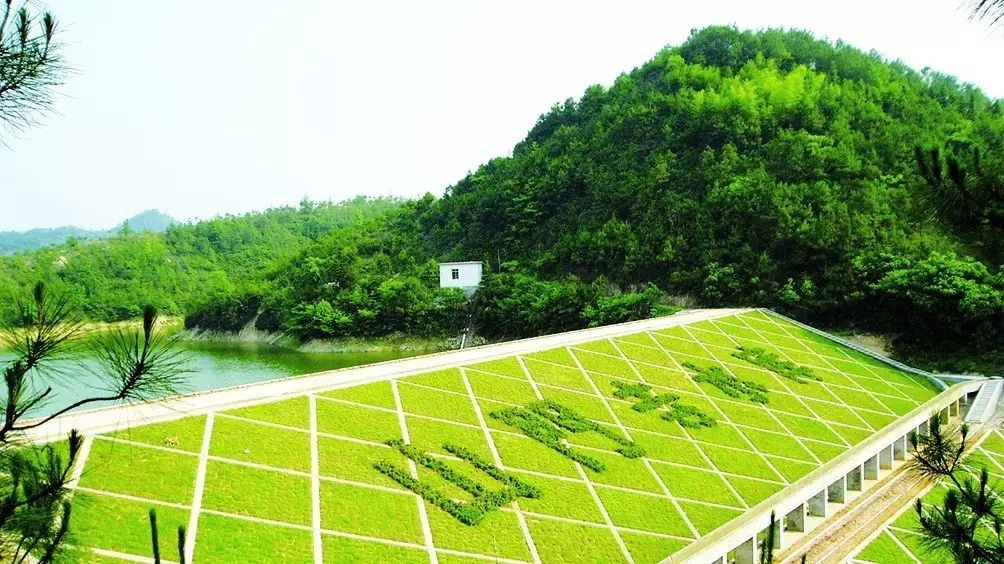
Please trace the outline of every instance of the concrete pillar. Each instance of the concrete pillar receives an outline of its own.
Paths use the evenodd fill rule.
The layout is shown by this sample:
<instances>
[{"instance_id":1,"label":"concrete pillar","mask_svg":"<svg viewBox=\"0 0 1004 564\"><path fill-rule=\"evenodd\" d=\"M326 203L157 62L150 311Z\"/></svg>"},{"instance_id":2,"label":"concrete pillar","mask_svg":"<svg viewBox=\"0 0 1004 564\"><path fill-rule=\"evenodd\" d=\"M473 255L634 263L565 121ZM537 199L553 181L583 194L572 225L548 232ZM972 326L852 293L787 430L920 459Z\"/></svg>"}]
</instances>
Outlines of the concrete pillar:
<instances>
[{"instance_id":1,"label":"concrete pillar","mask_svg":"<svg viewBox=\"0 0 1004 564\"><path fill-rule=\"evenodd\" d=\"M853 469L845 476L846 484L846 490L862 492L862 484L863 480L862 473L862 467L858 466Z\"/></svg>"},{"instance_id":2,"label":"concrete pillar","mask_svg":"<svg viewBox=\"0 0 1004 564\"><path fill-rule=\"evenodd\" d=\"M879 465L881 469L891 469L893 464L893 448L891 444L881 450L879 453Z\"/></svg>"},{"instance_id":3,"label":"concrete pillar","mask_svg":"<svg viewBox=\"0 0 1004 564\"><path fill-rule=\"evenodd\" d=\"M864 479L869 480L878 480L879 461L879 457L876 453L876 455L866 460L862 467Z\"/></svg>"},{"instance_id":4,"label":"concrete pillar","mask_svg":"<svg viewBox=\"0 0 1004 564\"><path fill-rule=\"evenodd\" d=\"M733 550L735 564L757 564L758 560L758 549L756 539L755 537L748 540Z\"/></svg>"},{"instance_id":5,"label":"concrete pillar","mask_svg":"<svg viewBox=\"0 0 1004 564\"><path fill-rule=\"evenodd\" d=\"M811 497L807 502L807 512L809 516L824 518L827 516L827 508L826 504L827 500L827 490L824 489L817 494Z\"/></svg>"},{"instance_id":6,"label":"concrete pillar","mask_svg":"<svg viewBox=\"0 0 1004 564\"><path fill-rule=\"evenodd\" d=\"M906 460L907 440L905 436L895 440L893 444L893 458L896 460Z\"/></svg>"},{"instance_id":7,"label":"concrete pillar","mask_svg":"<svg viewBox=\"0 0 1004 564\"><path fill-rule=\"evenodd\" d=\"M846 498L846 482L845 477L842 476L835 481L829 486L827 488L827 501L837 503L844 503Z\"/></svg>"},{"instance_id":8,"label":"concrete pillar","mask_svg":"<svg viewBox=\"0 0 1004 564\"><path fill-rule=\"evenodd\" d=\"M796 532L805 532L805 519L807 510L807 506L804 502L783 517L784 530Z\"/></svg>"}]
</instances>

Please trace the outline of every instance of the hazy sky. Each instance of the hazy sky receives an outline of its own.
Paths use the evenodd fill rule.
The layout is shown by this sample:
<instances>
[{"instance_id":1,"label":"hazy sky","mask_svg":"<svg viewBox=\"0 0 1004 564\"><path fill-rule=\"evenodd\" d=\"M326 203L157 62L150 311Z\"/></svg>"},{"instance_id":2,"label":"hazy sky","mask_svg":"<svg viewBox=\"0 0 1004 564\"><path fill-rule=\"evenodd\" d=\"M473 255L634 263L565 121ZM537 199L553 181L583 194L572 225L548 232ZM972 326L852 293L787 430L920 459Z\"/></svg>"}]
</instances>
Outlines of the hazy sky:
<instances>
[{"instance_id":1,"label":"hazy sky","mask_svg":"<svg viewBox=\"0 0 1004 564\"><path fill-rule=\"evenodd\" d=\"M1004 98L1004 36L968 19L961 0L767 1L672 2L553 0L390 0L140 2L121 0L44 0L64 26L65 55L78 72L63 87L57 114L45 119L45 124L0 147L0 230L69 224L106 228L146 208L159 208L180 220L296 203L302 197L339 200L358 194L435 195L489 158L507 153L552 103L581 94L590 83L611 84L617 75L646 61L665 45L683 42L692 28L732 23L742 28L798 27L900 60L918 69L929 66L978 85L991 95Z\"/></svg>"}]
</instances>

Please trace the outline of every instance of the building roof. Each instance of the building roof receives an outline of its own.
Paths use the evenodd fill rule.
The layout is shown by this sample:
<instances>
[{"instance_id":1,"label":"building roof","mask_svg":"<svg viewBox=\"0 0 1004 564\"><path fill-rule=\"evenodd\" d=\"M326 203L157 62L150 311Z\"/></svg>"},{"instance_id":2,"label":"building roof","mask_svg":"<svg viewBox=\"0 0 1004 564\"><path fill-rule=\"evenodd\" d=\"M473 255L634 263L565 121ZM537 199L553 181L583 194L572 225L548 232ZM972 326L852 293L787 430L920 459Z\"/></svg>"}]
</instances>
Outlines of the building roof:
<instances>
[{"instance_id":1,"label":"building roof","mask_svg":"<svg viewBox=\"0 0 1004 564\"><path fill-rule=\"evenodd\" d=\"M455 262L440 262L439 264L440 266L455 265L478 264L483 264L483 261L459 261Z\"/></svg>"}]
</instances>

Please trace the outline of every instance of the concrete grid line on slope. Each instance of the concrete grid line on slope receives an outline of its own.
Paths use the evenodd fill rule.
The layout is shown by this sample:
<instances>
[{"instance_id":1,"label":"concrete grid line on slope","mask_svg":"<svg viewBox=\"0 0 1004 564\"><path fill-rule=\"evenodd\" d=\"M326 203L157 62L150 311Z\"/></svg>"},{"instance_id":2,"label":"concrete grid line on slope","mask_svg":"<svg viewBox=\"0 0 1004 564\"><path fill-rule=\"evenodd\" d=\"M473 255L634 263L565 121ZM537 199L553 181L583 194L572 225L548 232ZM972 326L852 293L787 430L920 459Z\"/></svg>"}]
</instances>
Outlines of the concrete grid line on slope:
<instances>
[{"instance_id":1,"label":"concrete grid line on slope","mask_svg":"<svg viewBox=\"0 0 1004 564\"><path fill-rule=\"evenodd\" d=\"M495 465L505 470L506 468L498 451L491 433L464 368L459 368L460 375L484 437L492 456ZM518 500L514 500L510 505L516 516L518 525L523 535L534 563L540 564L541 560L534 540L531 534L525 517L519 506Z\"/></svg>"},{"instance_id":2,"label":"concrete grid line on slope","mask_svg":"<svg viewBox=\"0 0 1004 564\"><path fill-rule=\"evenodd\" d=\"M868 366L837 347L841 354L840 358L823 354L806 346L804 340L789 333L782 333L778 331L772 331L752 326L742 318L745 314L708 320L720 331L738 343L747 346L757 346L762 347L766 344L780 352L784 351L804 354L806 348L822 360L846 362L863 369L869 368ZM899 395L895 396L874 392L869 392L884 397L903 399L902 394L899 388L902 384L889 382L869 369L869 375L861 374L855 374L856 378L868 381L885 383L894 387ZM723 327L753 331L761 338L763 342L756 342L746 338L732 335L721 329ZM785 338L797 341L803 350L796 349L777 343L776 338ZM676 340L676 336L662 334L663 329L655 329L647 332L654 332L665 338ZM857 388L831 383L832 387L848 390L856 390ZM704 333L709 331L701 328L688 327L693 331ZM742 320L742 326L733 322L733 317ZM721 347L709 345L713 351ZM913 382L917 381L914 376L908 375ZM837 368L837 372L843 373L844 369ZM730 361L722 360L721 362L727 363ZM771 339L768 335L776 337Z\"/></svg>"},{"instance_id":3,"label":"concrete grid line on slope","mask_svg":"<svg viewBox=\"0 0 1004 564\"><path fill-rule=\"evenodd\" d=\"M630 564L634 564L634 559L606 509L593 484L580 463L574 461L574 465L580 477L584 483L609 530L612 534L626 561ZM534 378L521 357L517 357L518 362L529 382L536 396L537 400L543 400L544 398L540 391Z\"/></svg>"},{"instance_id":4,"label":"concrete grid line on slope","mask_svg":"<svg viewBox=\"0 0 1004 564\"><path fill-rule=\"evenodd\" d=\"M731 446L697 440L692 437L686 438L635 427L624 425L625 428L638 433L658 435L675 440L688 440L694 443L698 443L731 450L742 451L747 450ZM473 424L426 415L406 412L407 416L472 428L478 428ZM736 429L747 429L781 436L790 437L790 432L780 432L726 420L727 424ZM421 388L450 395L463 396L465 394L422 384L400 382L405 386ZM538 384L539 387L567 392L593 399L596 399L593 394L572 389L542 384ZM632 402L616 398L608 398L604 396L604 400L630 406ZM783 455L771 454L770 456L780 459L796 462L805 462L804 460L787 457ZM514 407L521 407L520 405L498 400L488 399L488 401ZM515 432L496 429L492 431L515 436L522 436ZM815 440L814 442L835 446L843 446L827 441ZM604 450L596 447L582 445L581 448ZM611 423L597 422L602 425L617 426ZM333 400L344 403L351 403L344 400ZM363 404L357 404L361 407L370 407ZM728 402L745 405L740 402ZM713 398L717 401L722 398ZM870 431L865 429L861 431Z\"/></svg>"},{"instance_id":5,"label":"concrete grid line on slope","mask_svg":"<svg viewBox=\"0 0 1004 564\"><path fill-rule=\"evenodd\" d=\"M209 412L268 403L321 391L326 391L378 381L394 380L431 371L509 357L519 354L603 338L608 335L636 333L650 327L667 327L749 311L741 308L716 310L695 310L670 316L563 333L377 363L202 392L197 392L139 403L125 404L67 413L25 433L25 439L35 443L43 443L61 439L73 428L84 434L98 434L149 423L163 422Z\"/></svg>"},{"instance_id":6,"label":"concrete grid line on slope","mask_svg":"<svg viewBox=\"0 0 1004 564\"><path fill-rule=\"evenodd\" d=\"M791 395L796 398L796 401L804 408L818 421L843 443L845 447L851 447L850 443L839 433L833 428L827 420L823 418L807 403L803 399L800 394L796 394L790 386L785 382L783 378L771 372L770 374L774 381L783 388ZM780 423L782 423L773 410L769 410L772 417ZM791 435L796 436L788 427L782 424L782 427ZM733 343L739 346L739 343L729 335L723 332ZM798 440L803 447L807 448L804 441ZM715 321L711 321L716 327ZM826 444L834 444L828 442Z\"/></svg>"},{"instance_id":7,"label":"concrete grid line on slope","mask_svg":"<svg viewBox=\"0 0 1004 564\"><path fill-rule=\"evenodd\" d=\"M429 556L430 564L438 564L438 556L435 549L430 523L424 500L421 496L415 494L414 497L418 506L419 518L422 530L424 542L426 548ZM396 380L391 380L391 387L394 400L403 441L410 444L410 438L404 410ZM408 465L412 478L419 479L416 463L409 458Z\"/></svg>"},{"instance_id":8,"label":"concrete grid line on slope","mask_svg":"<svg viewBox=\"0 0 1004 564\"><path fill-rule=\"evenodd\" d=\"M570 355L577 366L581 374L590 385L594 391L595 395L600 399L608 413L619 428L622 434L629 440L635 441L631 434L621 421L589 374L583 367L578 358L574 355L570 349L566 347L565 349ZM691 521L687 514L656 471L649 460L643 457L642 461L648 471L675 509L677 510L695 538L699 538L701 534Z\"/></svg>"},{"instance_id":9,"label":"concrete grid line on slope","mask_svg":"<svg viewBox=\"0 0 1004 564\"><path fill-rule=\"evenodd\" d=\"M771 310L758 309L762 312L769 312L769 316L779 318L810 332L821 336L883 363L893 366L901 371L921 377L927 381L935 384L943 391L948 388L947 384L939 379L935 374L915 368L870 350L858 344L800 322Z\"/></svg>"},{"instance_id":10,"label":"concrete grid line on slope","mask_svg":"<svg viewBox=\"0 0 1004 564\"><path fill-rule=\"evenodd\" d=\"M866 365L851 357L839 359L830 357L824 360L819 353L807 345L802 339L789 333L779 333L787 329L777 325L778 331L767 330L758 325L753 325L751 321L757 321L761 324L772 323L758 318L750 318L746 315L738 315L729 319L709 320L717 327L728 327L753 332L760 341L751 346L766 347L798 364L805 364L816 370L823 370L837 374L852 374L851 386L826 379L822 381L830 393L839 398L835 391L858 392L863 388L873 397L917 402L901 390L904 384L889 381L876 373ZM890 387L893 393L889 394L866 388L862 382L871 382ZM776 339L786 339L794 341L800 346L802 350L776 345ZM877 413L895 414L885 405L880 403L882 411L861 406L861 410ZM845 363L860 370L852 373L845 368L839 368L832 364L831 360ZM918 387L912 376L906 375L911 381L910 387ZM728 335L738 342L745 339L740 337ZM793 353L807 358L793 358ZM725 363L735 365L734 361L725 361ZM833 399L827 403L837 404ZM699 330L687 327L693 332Z\"/></svg>"},{"instance_id":11,"label":"concrete grid line on slope","mask_svg":"<svg viewBox=\"0 0 1004 564\"><path fill-rule=\"evenodd\" d=\"M312 478L312 473L244 460L239 460L209 454L206 460L283 474L303 478ZM319 481L349 485L411 497L415 494L406 490L331 476L319 475ZM155 446L150 444L103 436L97 436L100 440L125 444L137 447L169 452L195 458L198 454L186 451ZM677 463L648 459L650 463L668 466L697 469L715 472L724 477L730 476L768 483L779 484L765 480ZM658 498L666 498L665 494L609 484L596 484L597 488L620 491L637 495ZM516 472L551 479L576 483L583 483L576 478L543 472L523 469L512 469ZM734 510L739 508L733 506L677 496L677 499L693 504ZM429 456L455 462L462 462L461 459L440 453L430 452ZM575 444L579 448L619 456L617 452ZM373 442L369 445L391 448L384 444ZM655 531L637 530L644 533L658 535ZM512 434L516 437L525 438L521 435ZM217 414L219 418L224 414Z\"/></svg>"},{"instance_id":12,"label":"concrete grid line on slope","mask_svg":"<svg viewBox=\"0 0 1004 564\"><path fill-rule=\"evenodd\" d=\"M658 345L648 345L634 341L630 341L631 345L644 348L665 350L677 356L695 359L699 358L684 352L672 351L662 343L662 339L677 340L690 344L698 344L697 340L689 341L655 331L646 331L652 337L653 333L659 336ZM723 358L713 353L718 352L732 352L723 350L723 347L702 343L704 349L712 354L717 362L725 366L750 370L760 373L764 373L769 371L751 364L742 364ZM894 396L877 392L869 391L871 395L893 399L915 401L903 395L897 387L896 391L900 395ZM889 385L893 385L877 377L854 374L855 378L863 380L883 383ZM855 392L860 390L839 384L826 383L830 387ZM633 361L640 365L655 366L660 366L643 360L637 359ZM762 336L764 332L746 325L743 329L757 331L757 334ZM868 408L860 408L866 411L883 414L884 412ZM594 354L604 356L610 356L605 353L594 351L588 351ZM733 324L721 322L721 326L739 327ZM791 351L791 349L777 347L778 351L782 354L784 350ZM820 400L833 405L838 405L836 401ZM616 341L623 337L613 337L610 339ZM844 370L838 368L837 372L843 374ZM680 326L681 331L686 327ZM580 350L582 347L573 347ZM846 361L851 363L851 358Z\"/></svg>"},{"instance_id":13,"label":"concrete grid line on slope","mask_svg":"<svg viewBox=\"0 0 1004 564\"><path fill-rule=\"evenodd\" d=\"M323 564L322 539L321 533L322 525L321 518L320 493L319 444L317 420L316 397L311 393L308 398L310 437L311 495L311 511L313 554L314 564Z\"/></svg>"},{"instance_id":14,"label":"concrete grid line on slope","mask_svg":"<svg viewBox=\"0 0 1004 564\"><path fill-rule=\"evenodd\" d=\"M839 374L845 374L847 371L834 365L830 360L843 360L865 369L863 364L852 358L840 359L821 354L804 343L802 339L790 333L787 329L771 320L783 333L775 333L761 329L749 323L744 316L736 316L746 329L752 331L767 342L770 338L766 334L771 334L791 339L798 343L803 349L799 350L773 345L786 360L798 364L798 360L790 356L789 352L798 353L819 359L827 369ZM831 404L844 406L848 405L832 389L845 390L857 393L864 393L876 400L878 396L918 403L900 390L894 387L898 394L897 396L871 391L858 381L867 380L891 384L878 376L871 377L860 374L853 374L853 378L848 375L848 380L855 386L851 387L822 379L819 383L825 387L838 401L821 400ZM896 413L879 400L878 404L885 410L884 414L899 417ZM861 406L854 409L881 414L884 412ZM710 321L717 325L719 320ZM870 429L865 420L861 421Z\"/></svg>"},{"instance_id":15,"label":"concrete grid line on slope","mask_svg":"<svg viewBox=\"0 0 1004 564\"><path fill-rule=\"evenodd\" d=\"M857 409L847 404L838 394L833 394L826 382L817 382L821 385L837 400L840 406L845 412L849 412L863 424L863 428L871 432L877 431L874 427L859 414ZM780 351L784 359L790 362L797 363L787 352ZM755 331L756 329L745 321L741 316L740 319L751 329ZM909 399L904 393L904 399ZM796 338L790 335L787 335L792 338Z\"/></svg>"},{"instance_id":16,"label":"concrete grid line on slope","mask_svg":"<svg viewBox=\"0 0 1004 564\"><path fill-rule=\"evenodd\" d=\"M766 462L770 469L787 485L791 481L781 472L777 468L771 460L751 441L746 433L740 429L739 434L746 442L750 451L756 454ZM730 416L723 410L719 406L717 402L714 402L712 396L705 390L701 388L707 400L711 402L720 413L725 420L731 423L733 422ZM698 344L710 357L714 358L714 355L709 351L705 345L696 339L694 339ZM738 378L730 367L725 367L733 377ZM693 338L692 333L685 327L681 327L685 332ZM758 409L765 410L762 406ZM667 356L671 356L667 352Z\"/></svg>"},{"instance_id":17,"label":"concrete grid line on slope","mask_svg":"<svg viewBox=\"0 0 1004 564\"><path fill-rule=\"evenodd\" d=\"M753 326L744 316L734 316L739 320L735 323L726 319L708 320L718 333L713 333L707 329L696 327L690 327L691 331L697 335L722 333L738 346L775 349L777 353L795 353L808 356L808 359L795 359L800 363L805 364L814 369L842 373L846 371L833 365L832 361L847 362L855 366L861 365L856 359L849 359L845 356L837 357L825 354L808 346L805 340L789 333L782 333ZM828 381L827 385L838 390L851 391L865 389L858 380L881 382L880 378L858 373L849 385ZM758 340L726 332L727 328L753 332ZM779 339L795 340L798 349L779 343ZM878 394L885 397L903 399L898 389L896 395ZM766 320L755 319L766 324Z\"/></svg>"},{"instance_id":18,"label":"concrete grid line on slope","mask_svg":"<svg viewBox=\"0 0 1004 564\"><path fill-rule=\"evenodd\" d=\"M670 355L699 359L698 357L670 350L664 346L661 342L657 342L658 346L654 345L645 345L631 340L630 345L655 350L659 350ZM759 373L765 373L770 372L748 364L740 364L722 359L716 356L712 356L717 363L730 368L741 368L747 370L753 370ZM915 405L921 403L910 398L890 396L869 391L869 395L909 401ZM827 400L819 398L811 398L815 401L838 407L845 407L839 403L831 400ZM855 408L861 411L863 411L884 415L889 415L892 413L879 411L865 407ZM644 366L660 367L660 365L640 360L632 360L633 363ZM833 387L842 388L849 391L858 392L856 388L849 388L845 386L834 385ZM587 351L593 354L603 356L611 356L604 353L593 351ZM875 378L863 377L855 373L854 377L878 381ZM715 398L736 403L734 400L729 400L725 398ZM610 342L617 342L618 338L612 338ZM705 348L713 353L712 348L706 346ZM865 430L872 430L869 428L856 427ZM647 332L650 336L652 332ZM832 386L827 384L828 388ZM578 347L572 347L578 349Z\"/></svg>"},{"instance_id":19,"label":"concrete grid line on slope","mask_svg":"<svg viewBox=\"0 0 1004 564\"><path fill-rule=\"evenodd\" d=\"M657 391L663 390L676 394L688 394L699 396L699 391L685 392L659 384L650 384L630 361L632 371L641 382L650 385ZM551 389L592 398L593 394L584 391L551 384L538 384L539 387ZM765 429L741 423L732 422L728 424L737 428L745 428L767 433L788 436L790 432L780 432L775 430ZM463 395L458 392L432 386L404 381L402 384L450 394ZM502 374L488 372L480 370L469 370L503 379L525 383L526 380ZM747 403L727 398L716 398L716 403L723 403L747 407ZM805 440L840 447L849 446L846 442L839 444L819 439L806 438ZM351 402L347 400L331 398L325 398L334 401L352 404L375 409L385 409L373 406ZM613 379L625 378L621 375L613 375L595 370L589 372L596 375L603 376ZM632 405L631 401L603 396L607 401L627 405ZM627 428L637 431L660 434L673 438L680 438L675 436L639 428L627 426ZM784 415L802 418L807 416L776 408L777 412ZM515 405L501 400L486 397L482 399L502 404ZM410 416L420 417L430 419L439 419L429 415L409 413ZM848 425L844 426L868 432L872 430ZM827 424L826 426L840 439L844 440ZM566 365L552 364L557 367L568 368ZM611 357L622 361L623 357ZM573 352L580 349L569 348ZM691 439L698 442L704 442L697 439ZM717 443L705 443L717 445Z\"/></svg>"},{"instance_id":20,"label":"concrete grid line on slope","mask_svg":"<svg viewBox=\"0 0 1004 564\"><path fill-rule=\"evenodd\" d=\"M742 439L747 443L748 451L755 454L764 461L780 480L781 483L788 484L789 482L784 475L777 470L770 462L761 451L759 451L748 437L721 408L712 396L700 386L695 383L695 387L707 402L714 407L720 417L735 428ZM688 374L687 370L678 361L669 351L662 347L659 342L648 335L657 346L652 348L657 348L672 361L679 371ZM617 344L615 339L610 339L615 347L626 360L630 361L621 348ZM738 492L729 484L730 489L737 494ZM715 357L705 348L704 350L713 358ZM713 465L713 468L720 470L717 465ZM739 499L743 498L739 495Z\"/></svg>"},{"instance_id":21,"label":"concrete grid line on slope","mask_svg":"<svg viewBox=\"0 0 1004 564\"><path fill-rule=\"evenodd\" d=\"M762 316L757 318L769 323L778 329L778 334L794 339L809 352L819 357L819 353L804 344L803 340L792 334L790 329L783 324L778 322L780 316L774 312L766 313L760 312ZM851 362L867 370L877 380L889 383L882 375L874 371L874 367L854 357L841 347L835 348ZM906 374L913 381L918 381L916 372L904 369L897 365L896 361L888 358L881 361L893 366ZM827 338L841 344L848 342L833 335L822 332ZM879 359L884 358L870 351L866 355L871 358ZM863 347L856 345L845 347L859 352ZM789 323L797 326L808 327L792 320L784 319ZM897 386L893 386L899 393L904 391ZM821 334L816 330L812 330L813 334ZM904 393L904 397L910 397Z\"/></svg>"},{"instance_id":22,"label":"concrete grid line on slope","mask_svg":"<svg viewBox=\"0 0 1004 564\"><path fill-rule=\"evenodd\" d=\"M609 403L607 400L601 393L597 392L596 394L604 403L608 409L612 410L609 405ZM536 387L536 381L531 377L533 376L528 374L529 381L531 382L531 385L533 385L537 392L538 396L540 395L539 388ZM595 382L590 378L586 372L585 376L590 383L594 386L595 386ZM620 421L614 415L614 419L617 423L619 426L623 427ZM399 402L400 412L403 412L403 408L400 407L400 396L398 400ZM585 370L580 368L582 367L581 366L579 362L580 371L585 372ZM451 424L456 424L457 421L450 421L448 421L453 423ZM575 358L577 363L577 357L573 354L573 358ZM472 400L476 405L477 401L476 400L472 399ZM741 496L736 499L742 500ZM473 395L473 390L471 390L471 394L469 395ZM255 422L261 422L263 421L255 420ZM647 431L643 430L647 433L653 433L648 431ZM620 351L622 356L623 355L623 351ZM524 371L525 371L529 372L525 369L525 364L524 367ZM572 391L576 391L577 393L577 390L569 390ZM491 432L489 432L489 437L491 434ZM631 363L630 359L628 363ZM671 358L673 357L671 353ZM737 427L738 429L738 426L734 426ZM685 512L684 515L686 515ZM303 430L298 430L301 431Z\"/></svg>"},{"instance_id":23,"label":"concrete grid line on slope","mask_svg":"<svg viewBox=\"0 0 1004 564\"><path fill-rule=\"evenodd\" d=\"M172 508L186 511L191 508L184 504L159 500L112 491L80 486L79 491L98 496L104 496L156 506ZM201 513L261 523L278 527L307 531L312 531L312 526L293 523L216 509L204 508ZM415 548L425 551L427 546L407 542L331 529L322 528L321 532L325 535L339 536L383 544ZM540 519L596 528L609 529L606 524L534 512L523 512L527 515ZM658 538L678 540L694 540L691 538L621 526L614 526L618 531ZM494 560L500 557L436 547L437 552L449 552L470 557ZM501 508L503 512L514 513L513 508Z\"/></svg>"},{"instance_id":24,"label":"concrete grid line on slope","mask_svg":"<svg viewBox=\"0 0 1004 564\"><path fill-rule=\"evenodd\" d=\"M845 362L852 366L859 368L868 373L854 372L855 378L867 382L883 383L893 388L897 395L891 395L880 392L869 390L872 395L880 398L911 399L901 390L908 385L898 382L891 382L876 373L872 367L853 356L839 346L835 346L840 356L839 358L829 355L823 355L805 344L805 340L789 333L776 320L770 319L754 318L761 322L772 324L777 327L776 331L750 325L744 318L748 313L734 317L741 318L743 325L738 325L727 318L712 320L716 325L754 331L764 342L757 345L762 347L765 342L778 352L796 352L800 354L805 354L805 350L799 350L776 343L777 338L791 339L797 341L802 348L811 350L818 357L833 361ZM916 385L926 387L927 381L909 373L903 373ZM855 389L839 384L827 384L834 388L850 390ZM827 336L836 343L840 344L835 336ZM844 373L845 369L838 369L837 372ZM890 364L891 369L899 370Z\"/></svg>"},{"instance_id":25,"label":"concrete grid line on slope","mask_svg":"<svg viewBox=\"0 0 1004 564\"><path fill-rule=\"evenodd\" d=\"M920 376L917 370L877 354L862 347L825 332L813 328L809 331L845 346L835 348L851 362L863 368L873 375L874 379L889 384L880 374L876 373L872 367L849 354L844 348L849 348L892 367L905 374L914 382L919 382L918 378L924 378L928 383L932 380L928 377ZM761 311L760 314L770 323L777 327L781 335L796 339L801 343L800 339L792 335L789 329L776 320L783 318L788 323L804 328L810 327L795 321L785 318L773 312L765 313ZM910 398L896 385L890 386L908 399ZM939 385L940 391L948 388Z\"/></svg>"},{"instance_id":26,"label":"concrete grid line on slope","mask_svg":"<svg viewBox=\"0 0 1004 564\"><path fill-rule=\"evenodd\" d=\"M188 524L187 526L185 543L183 549L187 562L194 562L195 544L197 539L199 518L201 513L212 433L214 425L214 413L209 413L206 417L201 445L198 457L198 462Z\"/></svg>"},{"instance_id":27,"label":"concrete grid line on slope","mask_svg":"<svg viewBox=\"0 0 1004 564\"><path fill-rule=\"evenodd\" d=\"M827 369L837 373L844 374L843 370L833 364L830 360L842 360L823 355L818 351L806 345L803 340L796 336L788 334L805 350L799 351L785 347L774 346L784 351L797 352L803 354L807 354L818 359L828 367ZM825 382L827 387L847 390L859 393L864 392L871 396L880 395L886 396L884 394L877 394L869 390L858 381L859 378L869 379L871 378L858 376L858 378L848 378L853 387L846 386L832 382ZM747 328L766 340L767 338L763 333L747 323L740 317ZM898 415L884 403L878 402L885 410L886 414L899 417ZM722 324L717 320L711 320L710 323L717 327ZM791 389L783 382L781 382L781 378L777 378L780 383L787 389ZM729 338L736 342L730 335ZM895 396L887 396L891 398Z\"/></svg>"},{"instance_id":28,"label":"concrete grid line on slope","mask_svg":"<svg viewBox=\"0 0 1004 564\"><path fill-rule=\"evenodd\" d=\"M727 488L732 494L744 507L748 506L743 498L721 470L708 455L702 446L686 429L680 426L686 439L689 439L701 457L707 468L717 473L721 477ZM619 359L627 363L638 379L647 385L650 385L638 369L628 358L622 350L613 339L608 339L609 344L620 354ZM659 409L663 411L668 410L667 406L663 406ZM677 364L678 368L683 368Z\"/></svg>"},{"instance_id":29,"label":"concrete grid line on slope","mask_svg":"<svg viewBox=\"0 0 1004 564\"><path fill-rule=\"evenodd\" d=\"M864 425L863 429L873 432L877 430L857 412L862 408L853 407L848 404L838 395L833 393L830 389L829 383L823 381L817 383L827 390L832 396L838 400L839 404L845 411L850 412ZM738 318L751 330L755 332L759 335L764 336L755 327L746 322L744 318L740 316ZM796 360L783 351L779 351L787 361L797 364ZM874 394L862 388L858 393L864 392L875 400ZM828 424L827 419L821 419L826 426L832 431L837 431ZM807 354L814 354L812 350L805 346ZM787 335L798 342L802 342L792 335ZM904 398L912 402L914 401L904 394ZM837 372L841 371L830 365ZM894 412L889 414L898 417ZM880 401L880 405L884 405Z\"/></svg>"}]
</instances>

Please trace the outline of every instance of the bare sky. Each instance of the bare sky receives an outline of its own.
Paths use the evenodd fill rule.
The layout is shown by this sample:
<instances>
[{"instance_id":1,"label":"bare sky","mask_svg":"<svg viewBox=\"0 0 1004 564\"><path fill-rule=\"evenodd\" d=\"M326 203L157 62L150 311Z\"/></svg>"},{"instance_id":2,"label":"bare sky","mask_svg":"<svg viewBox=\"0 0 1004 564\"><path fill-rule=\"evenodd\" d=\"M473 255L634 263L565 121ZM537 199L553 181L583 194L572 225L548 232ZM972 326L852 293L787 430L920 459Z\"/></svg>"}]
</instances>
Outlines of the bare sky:
<instances>
[{"instance_id":1,"label":"bare sky","mask_svg":"<svg viewBox=\"0 0 1004 564\"><path fill-rule=\"evenodd\" d=\"M796 27L900 59L917 69L929 66L980 86L991 96L1004 97L1004 36L968 19L960 0L724 1L719 2L539 0L336 0L139 2L122 0L44 0L64 26L65 55L78 72L68 78L56 114L45 119L45 124L0 147L0 230L69 224L107 228L144 209L157 208L181 220L296 203L302 197L339 200L359 194L412 196L430 192L436 194L491 157L506 154L554 102L580 95L590 83L611 84L617 75L646 61L665 45L683 42L692 28L731 23L743 28Z\"/></svg>"}]
</instances>

